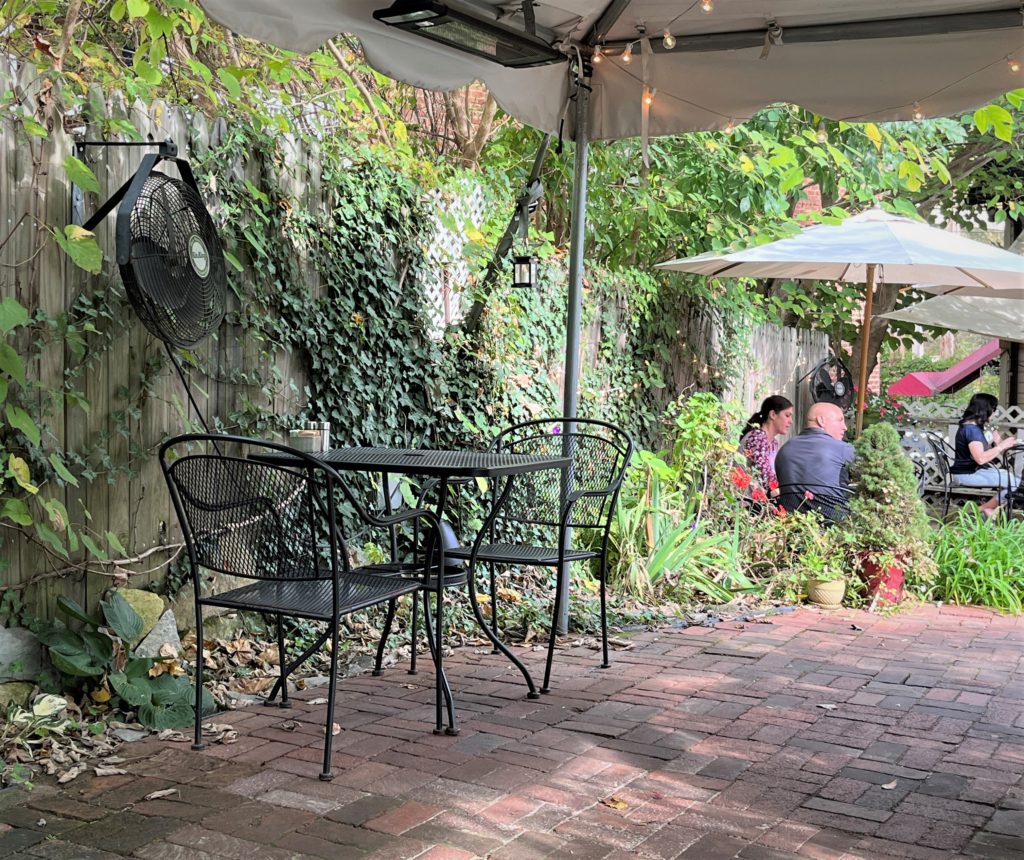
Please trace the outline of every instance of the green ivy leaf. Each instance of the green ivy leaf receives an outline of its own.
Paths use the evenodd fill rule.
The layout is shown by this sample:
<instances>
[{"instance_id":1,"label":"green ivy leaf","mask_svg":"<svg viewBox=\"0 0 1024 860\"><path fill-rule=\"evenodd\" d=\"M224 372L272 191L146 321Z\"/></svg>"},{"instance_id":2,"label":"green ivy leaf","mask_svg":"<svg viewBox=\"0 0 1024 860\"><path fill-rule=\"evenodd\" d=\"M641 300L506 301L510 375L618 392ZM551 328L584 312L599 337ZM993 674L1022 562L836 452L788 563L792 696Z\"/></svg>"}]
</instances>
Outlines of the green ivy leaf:
<instances>
[{"instance_id":1,"label":"green ivy leaf","mask_svg":"<svg viewBox=\"0 0 1024 860\"><path fill-rule=\"evenodd\" d=\"M10 425L24 434L29 440L32 445L39 446L41 439L40 430L36 424L25 410L12 404L5 405L5 413L7 420Z\"/></svg>"},{"instance_id":2,"label":"green ivy leaf","mask_svg":"<svg viewBox=\"0 0 1024 860\"><path fill-rule=\"evenodd\" d=\"M25 370L22 360L12 346L6 343L0 343L0 371L6 373L22 386L25 386L26 382Z\"/></svg>"},{"instance_id":3,"label":"green ivy leaf","mask_svg":"<svg viewBox=\"0 0 1024 860\"><path fill-rule=\"evenodd\" d=\"M7 333L18 327L23 325L28 322L29 314L27 310L15 299L9 297L0 302L0 331Z\"/></svg>"},{"instance_id":4,"label":"green ivy leaf","mask_svg":"<svg viewBox=\"0 0 1024 860\"><path fill-rule=\"evenodd\" d=\"M147 0L127 0L126 6L129 17L134 18L139 18L144 17L149 13L150 6Z\"/></svg>"},{"instance_id":5,"label":"green ivy leaf","mask_svg":"<svg viewBox=\"0 0 1024 860\"><path fill-rule=\"evenodd\" d=\"M219 68L216 73L228 92L232 99L237 100L241 98L241 88L237 77L228 70L224 68Z\"/></svg>"},{"instance_id":6,"label":"green ivy leaf","mask_svg":"<svg viewBox=\"0 0 1024 860\"><path fill-rule=\"evenodd\" d=\"M6 399L9 387L7 380L1 377L0 378L0 403L3 403Z\"/></svg>"},{"instance_id":7,"label":"green ivy leaf","mask_svg":"<svg viewBox=\"0 0 1024 860\"><path fill-rule=\"evenodd\" d=\"M83 533L81 537L82 542L90 554L100 560L105 561L109 559L109 557L107 553L98 547L94 540L88 535Z\"/></svg>"},{"instance_id":8,"label":"green ivy leaf","mask_svg":"<svg viewBox=\"0 0 1024 860\"><path fill-rule=\"evenodd\" d=\"M97 178L92 170L83 162L73 155L68 155L64 160L64 168L71 182L88 192L100 194L100 187Z\"/></svg>"},{"instance_id":9,"label":"green ivy leaf","mask_svg":"<svg viewBox=\"0 0 1024 860\"><path fill-rule=\"evenodd\" d=\"M38 520L34 522L34 526L37 536L53 550L57 554L64 558L68 558L68 552L64 542L60 536L44 523Z\"/></svg>"},{"instance_id":10,"label":"green ivy leaf","mask_svg":"<svg viewBox=\"0 0 1024 860\"><path fill-rule=\"evenodd\" d=\"M122 640L127 643L133 643L141 636L144 626L144 621L119 592L114 592L109 601L101 601L100 605L107 623Z\"/></svg>"},{"instance_id":11,"label":"green ivy leaf","mask_svg":"<svg viewBox=\"0 0 1024 860\"><path fill-rule=\"evenodd\" d=\"M78 480L67 468L58 452L54 452L48 458L50 463L59 477L66 483L76 487L79 486Z\"/></svg>"},{"instance_id":12,"label":"green ivy leaf","mask_svg":"<svg viewBox=\"0 0 1024 860\"><path fill-rule=\"evenodd\" d=\"M95 239L94 234L76 225L67 225L62 232L56 229L53 234L57 243L71 258L75 265L93 274L99 274L102 268L103 254Z\"/></svg>"},{"instance_id":13,"label":"green ivy leaf","mask_svg":"<svg viewBox=\"0 0 1024 860\"><path fill-rule=\"evenodd\" d=\"M241 263L237 258L237 257L228 251L224 250L223 253L225 260L238 272L242 272L244 268Z\"/></svg>"},{"instance_id":14,"label":"green ivy leaf","mask_svg":"<svg viewBox=\"0 0 1024 860\"><path fill-rule=\"evenodd\" d=\"M33 519L25 502L20 499L11 498L6 500L3 507L0 511L0 517L8 519L20 525L27 526L32 525Z\"/></svg>"},{"instance_id":15,"label":"green ivy leaf","mask_svg":"<svg viewBox=\"0 0 1024 860\"><path fill-rule=\"evenodd\" d=\"M31 136L45 139L48 138L49 134L45 127L32 117L27 115L21 115L21 121L26 132Z\"/></svg>"},{"instance_id":16,"label":"green ivy leaf","mask_svg":"<svg viewBox=\"0 0 1024 860\"><path fill-rule=\"evenodd\" d=\"M40 502L49 515L50 521L54 528L59 533L63 533L67 531L68 525L68 513L63 503L56 499L48 499Z\"/></svg>"},{"instance_id":17,"label":"green ivy leaf","mask_svg":"<svg viewBox=\"0 0 1024 860\"><path fill-rule=\"evenodd\" d=\"M107 531L105 534L106 539L110 547L121 556L124 557L128 555L127 551L120 541L117 535L111 531Z\"/></svg>"}]
</instances>

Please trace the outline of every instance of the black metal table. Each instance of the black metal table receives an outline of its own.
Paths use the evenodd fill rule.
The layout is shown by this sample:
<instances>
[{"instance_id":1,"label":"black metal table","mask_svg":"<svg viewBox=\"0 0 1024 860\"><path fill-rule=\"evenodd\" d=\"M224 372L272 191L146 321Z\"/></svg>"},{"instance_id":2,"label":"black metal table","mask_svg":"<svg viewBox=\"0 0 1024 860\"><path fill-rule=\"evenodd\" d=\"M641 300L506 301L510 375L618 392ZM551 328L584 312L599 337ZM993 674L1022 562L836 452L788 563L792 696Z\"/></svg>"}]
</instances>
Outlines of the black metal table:
<instances>
[{"instance_id":1,"label":"black metal table","mask_svg":"<svg viewBox=\"0 0 1024 860\"><path fill-rule=\"evenodd\" d=\"M342 447L315 455L339 471L381 473L386 507L390 513L390 494L388 490L388 476L392 474L424 476L438 479L436 511L439 519L443 517L450 483L457 480L479 478L502 481L503 487L494 493L494 501L475 542L475 548L494 520L511 491L515 475L550 469L568 470L572 458L517 454L504 452L439 449L408 449L377 447ZM522 674L528 686L528 698L540 698L535 683L527 668L491 630L482 615L477 599L472 564L467 578L470 606L480 628L498 651L505 655ZM448 703L449 715L448 733L457 734L451 695L440 666L442 600L445 565L442 546L438 554L437 621L435 662L437 666L437 696L438 708L443 693Z\"/></svg>"}]
</instances>

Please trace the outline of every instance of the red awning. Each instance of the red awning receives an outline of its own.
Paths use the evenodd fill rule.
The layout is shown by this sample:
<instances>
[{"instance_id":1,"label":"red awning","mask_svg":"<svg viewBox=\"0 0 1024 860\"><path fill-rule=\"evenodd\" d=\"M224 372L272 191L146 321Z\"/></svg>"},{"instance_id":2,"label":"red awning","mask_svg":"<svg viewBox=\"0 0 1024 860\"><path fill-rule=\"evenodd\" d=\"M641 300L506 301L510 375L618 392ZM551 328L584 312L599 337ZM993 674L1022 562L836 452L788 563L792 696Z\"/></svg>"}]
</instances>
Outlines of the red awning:
<instances>
[{"instance_id":1,"label":"red awning","mask_svg":"<svg viewBox=\"0 0 1024 860\"><path fill-rule=\"evenodd\" d=\"M956 391L978 378L983 367L998 358L1001 353L1000 340L996 337L945 371L932 371L914 372L907 374L888 388L888 394L895 396L929 396Z\"/></svg>"}]
</instances>

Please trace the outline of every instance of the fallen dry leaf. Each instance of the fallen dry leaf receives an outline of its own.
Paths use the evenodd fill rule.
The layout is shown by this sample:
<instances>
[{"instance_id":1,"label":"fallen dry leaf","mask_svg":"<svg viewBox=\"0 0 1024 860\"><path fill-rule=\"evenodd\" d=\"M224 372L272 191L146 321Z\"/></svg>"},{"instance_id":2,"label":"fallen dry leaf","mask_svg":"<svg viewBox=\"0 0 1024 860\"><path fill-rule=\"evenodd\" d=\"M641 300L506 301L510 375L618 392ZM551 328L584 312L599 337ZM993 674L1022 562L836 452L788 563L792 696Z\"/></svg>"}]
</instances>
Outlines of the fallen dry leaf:
<instances>
[{"instance_id":1,"label":"fallen dry leaf","mask_svg":"<svg viewBox=\"0 0 1024 860\"><path fill-rule=\"evenodd\" d=\"M159 732L157 736L159 740L178 742L182 742L186 740L185 736L181 731L170 729L166 729Z\"/></svg>"},{"instance_id":2,"label":"fallen dry leaf","mask_svg":"<svg viewBox=\"0 0 1024 860\"><path fill-rule=\"evenodd\" d=\"M602 805L618 810L624 810L628 808L628 804L620 798L612 796L613 797L606 798L600 801Z\"/></svg>"},{"instance_id":3,"label":"fallen dry leaf","mask_svg":"<svg viewBox=\"0 0 1024 860\"><path fill-rule=\"evenodd\" d=\"M882 785L881 784L881 788L885 790L892 790L896 788L898 784L898 780L894 780L890 782Z\"/></svg>"},{"instance_id":4,"label":"fallen dry leaf","mask_svg":"<svg viewBox=\"0 0 1024 860\"><path fill-rule=\"evenodd\" d=\"M278 727L279 728L285 731L294 732L297 728L297 723L293 720L289 720L280 724Z\"/></svg>"},{"instance_id":5,"label":"fallen dry leaf","mask_svg":"<svg viewBox=\"0 0 1024 860\"><path fill-rule=\"evenodd\" d=\"M76 765L59 776L57 782L60 784L65 784L77 778L85 768L81 765Z\"/></svg>"},{"instance_id":6,"label":"fallen dry leaf","mask_svg":"<svg viewBox=\"0 0 1024 860\"><path fill-rule=\"evenodd\" d=\"M316 698L309 700L308 704L313 705L324 705L328 703L328 698Z\"/></svg>"},{"instance_id":7,"label":"fallen dry leaf","mask_svg":"<svg viewBox=\"0 0 1024 860\"><path fill-rule=\"evenodd\" d=\"M97 776L103 776L122 775L128 773L125 769L114 766L95 766L94 771Z\"/></svg>"},{"instance_id":8,"label":"fallen dry leaf","mask_svg":"<svg viewBox=\"0 0 1024 860\"><path fill-rule=\"evenodd\" d=\"M178 793L178 788L171 788L169 789L163 789L152 792L144 796L143 800L153 800L169 796Z\"/></svg>"},{"instance_id":9,"label":"fallen dry leaf","mask_svg":"<svg viewBox=\"0 0 1024 860\"><path fill-rule=\"evenodd\" d=\"M816 707L827 710L831 711L836 709L837 705L829 703L818 703Z\"/></svg>"}]
</instances>

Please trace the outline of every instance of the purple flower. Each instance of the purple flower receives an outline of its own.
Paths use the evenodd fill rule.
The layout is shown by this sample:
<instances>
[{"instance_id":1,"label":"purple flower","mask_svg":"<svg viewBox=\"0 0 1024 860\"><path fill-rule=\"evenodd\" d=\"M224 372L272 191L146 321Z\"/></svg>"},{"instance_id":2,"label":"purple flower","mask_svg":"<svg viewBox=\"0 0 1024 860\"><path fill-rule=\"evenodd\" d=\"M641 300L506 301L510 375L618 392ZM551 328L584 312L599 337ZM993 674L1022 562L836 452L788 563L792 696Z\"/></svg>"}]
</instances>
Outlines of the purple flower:
<instances>
[{"instance_id":1,"label":"purple flower","mask_svg":"<svg viewBox=\"0 0 1024 860\"><path fill-rule=\"evenodd\" d=\"M561 433L561 425L556 424L552 426L550 433L557 435Z\"/></svg>"}]
</instances>

